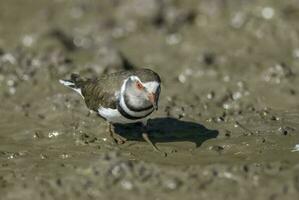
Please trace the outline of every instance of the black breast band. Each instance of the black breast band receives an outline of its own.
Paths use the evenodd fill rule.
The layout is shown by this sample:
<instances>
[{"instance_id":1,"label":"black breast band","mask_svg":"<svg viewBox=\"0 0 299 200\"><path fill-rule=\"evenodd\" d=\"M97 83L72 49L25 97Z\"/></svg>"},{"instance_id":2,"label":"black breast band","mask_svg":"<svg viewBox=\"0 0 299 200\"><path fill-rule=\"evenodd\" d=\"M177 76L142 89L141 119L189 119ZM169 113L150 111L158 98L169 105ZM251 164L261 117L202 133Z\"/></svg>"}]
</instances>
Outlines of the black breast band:
<instances>
[{"instance_id":1,"label":"black breast band","mask_svg":"<svg viewBox=\"0 0 299 200\"><path fill-rule=\"evenodd\" d=\"M117 109L123 117L124 117L131 120L136 120L144 118L151 114L153 111L150 112L144 116L142 116L136 117L129 114L123 110L123 109L120 105L120 103L117 104Z\"/></svg>"}]
</instances>

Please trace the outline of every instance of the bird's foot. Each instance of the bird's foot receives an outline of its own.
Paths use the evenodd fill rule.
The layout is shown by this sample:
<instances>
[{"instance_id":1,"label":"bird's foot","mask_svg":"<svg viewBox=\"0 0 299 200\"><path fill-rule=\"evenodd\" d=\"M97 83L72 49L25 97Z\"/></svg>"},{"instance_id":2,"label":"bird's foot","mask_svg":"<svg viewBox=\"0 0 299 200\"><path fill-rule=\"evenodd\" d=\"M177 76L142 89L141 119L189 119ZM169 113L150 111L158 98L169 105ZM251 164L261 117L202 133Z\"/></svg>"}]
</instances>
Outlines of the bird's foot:
<instances>
[{"instance_id":1,"label":"bird's foot","mask_svg":"<svg viewBox=\"0 0 299 200\"><path fill-rule=\"evenodd\" d=\"M111 134L111 136L113 140L116 144L124 144L127 140L127 139L121 136L114 133L112 136Z\"/></svg>"},{"instance_id":2,"label":"bird's foot","mask_svg":"<svg viewBox=\"0 0 299 200\"><path fill-rule=\"evenodd\" d=\"M119 135L114 132L114 128L112 124L109 124L109 130L110 136L116 144L123 144L125 143L127 139Z\"/></svg>"},{"instance_id":3,"label":"bird's foot","mask_svg":"<svg viewBox=\"0 0 299 200\"><path fill-rule=\"evenodd\" d=\"M152 142L149 137L147 133L145 132L143 132L142 135L143 139L149 144L153 147L154 151L159 152L157 153L161 153L165 158L167 155L167 153L162 151L153 143Z\"/></svg>"},{"instance_id":4,"label":"bird's foot","mask_svg":"<svg viewBox=\"0 0 299 200\"><path fill-rule=\"evenodd\" d=\"M143 134L142 132L142 136L145 141L152 146L155 151L159 152L160 151L152 142L149 138L148 134L144 132Z\"/></svg>"}]
</instances>

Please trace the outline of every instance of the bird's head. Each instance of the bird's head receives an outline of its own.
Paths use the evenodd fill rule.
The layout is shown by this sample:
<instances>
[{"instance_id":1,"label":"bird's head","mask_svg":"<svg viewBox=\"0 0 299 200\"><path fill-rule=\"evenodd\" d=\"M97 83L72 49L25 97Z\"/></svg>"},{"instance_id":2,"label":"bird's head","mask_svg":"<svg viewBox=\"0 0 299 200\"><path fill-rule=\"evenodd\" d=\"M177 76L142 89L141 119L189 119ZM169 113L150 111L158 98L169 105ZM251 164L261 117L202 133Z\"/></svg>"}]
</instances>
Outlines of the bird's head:
<instances>
[{"instance_id":1,"label":"bird's head","mask_svg":"<svg viewBox=\"0 0 299 200\"><path fill-rule=\"evenodd\" d=\"M128 106L136 110L141 110L145 109L154 108L156 111L158 108L158 102L161 88L159 80L153 80L142 82L138 76L132 75L124 81L122 89L122 94L124 98L127 105Z\"/></svg>"}]
</instances>

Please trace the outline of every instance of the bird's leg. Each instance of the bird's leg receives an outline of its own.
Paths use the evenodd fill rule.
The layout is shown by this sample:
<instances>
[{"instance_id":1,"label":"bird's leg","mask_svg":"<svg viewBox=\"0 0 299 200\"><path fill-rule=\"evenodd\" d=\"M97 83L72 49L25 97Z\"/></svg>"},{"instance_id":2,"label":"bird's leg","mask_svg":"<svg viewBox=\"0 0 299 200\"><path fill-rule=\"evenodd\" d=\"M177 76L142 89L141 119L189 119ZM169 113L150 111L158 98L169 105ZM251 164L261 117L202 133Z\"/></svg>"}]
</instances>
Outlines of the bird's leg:
<instances>
[{"instance_id":1,"label":"bird's leg","mask_svg":"<svg viewBox=\"0 0 299 200\"><path fill-rule=\"evenodd\" d=\"M142 134L143 139L149 144L152 146L155 151L159 151L160 153L160 151L152 142L149 138L148 133L144 132Z\"/></svg>"},{"instance_id":2,"label":"bird's leg","mask_svg":"<svg viewBox=\"0 0 299 200\"><path fill-rule=\"evenodd\" d=\"M114 132L114 128L112 123L110 123L108 124L109 130L109 134L111 138L112 138L115 143L120 144L124 144L126 142L126 138L123 137L119 135Z\"/></svg>"},{"instance_id":3,"label":"bird's leg","mask_svg":"<svg viewBox=\"0 0 299 200\"><path fill-rule=\"evenodd\" d=\"M145 141L152 146L155 151L162 152L155 146L157 145L153 144L148 135L148 124L144 125L143 124L142 136Z\"/></svg>"}]
</instances>

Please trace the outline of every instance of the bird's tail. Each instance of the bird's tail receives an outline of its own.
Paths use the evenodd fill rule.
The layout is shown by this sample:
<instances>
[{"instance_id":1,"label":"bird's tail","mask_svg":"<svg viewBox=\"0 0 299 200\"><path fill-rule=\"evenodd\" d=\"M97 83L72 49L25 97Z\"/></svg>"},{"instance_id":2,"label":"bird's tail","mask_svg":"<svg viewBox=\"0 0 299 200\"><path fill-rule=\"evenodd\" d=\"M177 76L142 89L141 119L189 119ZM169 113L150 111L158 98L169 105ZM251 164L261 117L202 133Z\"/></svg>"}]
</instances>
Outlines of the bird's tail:
<instances>
[{"instance_id":1,"label":"bird's tail","mask_svg":"<svg viewBox=\"0 0 299 200\"><path fill-rule=\"evenodd\" d=\"M82 96L82 94L81 87L83 82L84 82L78 74L71 74L71 76L70 80L64 80L60 79L59 82L65 86L70 88L77 92L78 93Z\"/></svg>"}]
</instances>

